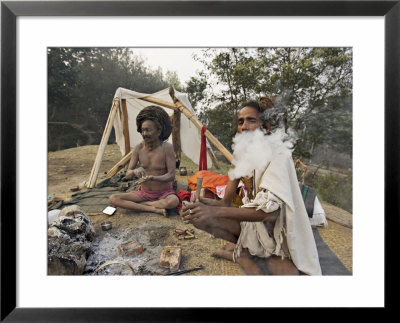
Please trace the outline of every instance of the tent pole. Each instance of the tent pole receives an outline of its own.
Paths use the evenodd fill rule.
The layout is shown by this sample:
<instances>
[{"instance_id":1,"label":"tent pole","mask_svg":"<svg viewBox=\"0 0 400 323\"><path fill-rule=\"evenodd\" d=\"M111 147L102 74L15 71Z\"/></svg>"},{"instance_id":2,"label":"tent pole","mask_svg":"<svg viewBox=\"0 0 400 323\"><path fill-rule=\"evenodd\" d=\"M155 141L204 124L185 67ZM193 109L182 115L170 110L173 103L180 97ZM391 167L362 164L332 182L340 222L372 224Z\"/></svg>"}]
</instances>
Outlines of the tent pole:
<instances>
[{"instance_id":1,"label":"tent pole","mask_svg":"<svg viewBox=\"0 0 400 323\"><path fill-rule=\"evenodd\" d=\"M175 110L178 108L173 104L166 101L161 100L156 98L154 98L150 96L146 96L146 97L139 98L139 99L147 102L154 103L161 106Z\"/></svg>"},{"instance_id":2,"label":"tent pole","mask_svg":"<svg viewBox=\"0 0 400 323\"><path fill-rule=\"evenodd\" d=\"M120 161L107 172L106 177L107 178L109 178L113 176L130 161L133 151L132 149L131 151L126 154Z\"/></svg>"},{"instance_id":3,"label":"tent pole","mask_svg":"<svg viewBox=\"0 0 400 323\"><path fill-rule=\"evenodd\" d=\"M181 114L178 110L174 110L173 114L172 125L172 141L175 154L175 156L176 162L181 160L181 136L180 132L181 126L180 128L181 122Z\"/></svg>"},{"instance_id":4,"label":"tent pole","mask_svg":"<svg viewBox=\"0 0 400 323\"><path fill-rule=\"evenodd\" d=\"M131 148L130 145L129 126L128 119L128 115L127 108L126 99L122 99L121 102L122 102L122 106L123 124L123 131L125 147L124 155L125 155L130 152Z\"/></svg>"},{"instance_id":5,"label":"tent pole","mask_svg":"<svg viewBox=\"0 0 400 323\"><path fill-rule=\"evenodd\" d=\"M88 188L93 188L95 185L97 178L101 162L103 157L104 151L108 142L109 137L112 129L113 123L119 104L119 99L117 98L112 101L113 102L108 118L98 150L97 154L91 173L90 177L88 181Z\"/></svg>"},{"instance_id":6,"label":"tent pole","mask_svg":"<svg viewBox=\"0 0 400 323\"><path fill-rule=\"evenodd\" d=\"M207 147L207 152L209 156L212 161L212 162L217 169L220 169L220 167L217 160L215 155L211 148Z\"/></svg>"}]
</instances>

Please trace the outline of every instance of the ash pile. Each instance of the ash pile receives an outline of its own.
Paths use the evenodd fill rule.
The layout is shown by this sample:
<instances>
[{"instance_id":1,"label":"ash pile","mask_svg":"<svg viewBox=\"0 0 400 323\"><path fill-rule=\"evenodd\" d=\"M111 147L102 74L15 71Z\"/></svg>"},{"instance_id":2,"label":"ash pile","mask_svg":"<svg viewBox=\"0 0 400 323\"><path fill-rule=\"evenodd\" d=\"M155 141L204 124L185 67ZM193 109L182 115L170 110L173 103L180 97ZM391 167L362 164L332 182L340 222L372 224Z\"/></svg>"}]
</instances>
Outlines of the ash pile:
<instances>
[{"instance_id":1,"label":"ash pile","mask_svg":"<svg viewBox=\"0 0 400 323\"><path fill-rule=\"evenodd\" d=\"M141 225L132 229L125 229L116 231L112 230L100 233L96 236L92 244L91 251L86 264L84 275L158 275L163 275L170 272L169 268L160 267L160 257L165 247L155 243L151 236L158 235L162 235L171 229L165 226L147 225Z\"/></svg>"},{"instance_id":2,"label":"ash pile","mask_svg":"<svg viewBox=\"0 0 400 323\"><path fill-rule=\"evenodd\" d=\"M178 270L181 259L181 250L160 244L172 228L167 226L145 224L129 229L112 229L96 232L90 219L78 205L64 207L57 215L53 213L48 225L48 275L55 275L164 275Z\"/></svg>"}]
</instances>

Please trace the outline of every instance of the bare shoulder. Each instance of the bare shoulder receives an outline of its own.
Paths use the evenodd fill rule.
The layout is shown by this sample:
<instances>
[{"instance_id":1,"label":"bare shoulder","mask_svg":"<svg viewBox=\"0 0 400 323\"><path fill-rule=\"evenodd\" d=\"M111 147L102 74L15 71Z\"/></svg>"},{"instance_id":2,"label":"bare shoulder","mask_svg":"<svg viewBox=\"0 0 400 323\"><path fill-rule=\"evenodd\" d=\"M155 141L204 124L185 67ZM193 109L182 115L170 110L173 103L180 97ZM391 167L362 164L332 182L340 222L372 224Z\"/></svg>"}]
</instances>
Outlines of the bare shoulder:
<instances>
[{"instance_id":1,"label":"bare shoulder","mask_svg":"<svg viewBox=\"0 0 400 323\"><path fill-rule=\"evenodd\" d=\"M165 141L163 144L164 144L166 149L173 149L173 145L170 143Z\"/></svg>"},{"instance_id":2,"label":"bare shoulder","mask_svg":"<svg viewBox=\"0 0 400 323\"><path fill-rule=\"evenodd\" d=\"M174 149L172 144L168 142L164 142L163 144L164 146L164 150L165 152L171 154L169 153L174 153Z\"/></svg>"},{"instance_id":3,"label":"bare shoulder","mask_svg":"<svg viewBox=\"0 0 400 323\"><path fill-rule=\"evenodd\" d=\"M138 152L143 149L144 145L144 143L142 142L138 144L134 147L134 151Z\"/></svg>"}]
</instances>

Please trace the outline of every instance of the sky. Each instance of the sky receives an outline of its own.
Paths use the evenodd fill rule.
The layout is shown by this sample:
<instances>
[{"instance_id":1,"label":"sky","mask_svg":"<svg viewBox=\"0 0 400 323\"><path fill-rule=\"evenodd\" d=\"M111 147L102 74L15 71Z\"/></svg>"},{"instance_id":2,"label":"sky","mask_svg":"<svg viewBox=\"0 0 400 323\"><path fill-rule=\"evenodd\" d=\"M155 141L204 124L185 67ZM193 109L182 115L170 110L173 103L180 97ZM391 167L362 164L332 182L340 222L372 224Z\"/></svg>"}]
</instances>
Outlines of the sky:
<instances>
[{"instance_id":1,"label":"sky","mask_svg":"<svg viewBox=\"0 0 400 323\"><path fill-rule=\"evenodd\" d=\"M201 49L191 48L132 48L134 54L140 55L145 59L146 65L156 70L158 66L162 68L163 73L169 70L177 72L181 84L184 85L191 77L196 75L196 70L202 70L203 65L192 58L192 54L196 52L199 53Z\"/></svg>"}]
</instances>

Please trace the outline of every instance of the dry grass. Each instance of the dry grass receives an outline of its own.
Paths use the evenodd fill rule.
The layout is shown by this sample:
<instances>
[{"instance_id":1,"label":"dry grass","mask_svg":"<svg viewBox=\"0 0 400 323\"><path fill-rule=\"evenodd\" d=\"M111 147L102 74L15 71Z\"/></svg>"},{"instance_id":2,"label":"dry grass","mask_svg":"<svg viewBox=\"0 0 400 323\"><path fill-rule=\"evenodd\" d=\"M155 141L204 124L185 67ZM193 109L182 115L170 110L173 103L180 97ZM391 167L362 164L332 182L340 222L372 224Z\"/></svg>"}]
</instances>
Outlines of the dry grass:
<instances>
[{"instance_id":1,"label":"dry grass","mask_svg":"<svg viewBox=\"0 0 400 323\"><path fill-rule=\"evenodd\" d=\"M48 194L54 194L59 197L67 198L74 193L69 189L83 182L88 180L92 166L96 156L98 146L84 146L80 147L48 153ZM318 229L323 239L348 269L352 272L352 215L346 211L321 201L321 203L326 213L328 220L328 227ZM191 240L185 241L187 248L191 248L198 251L198 256L202 258L203 265L209 266L207 272L193 272L192 275L241 275L242 271L237 265L227 261L213 258L210 256L212 252L222 246L225 242L219 239L211 238L208 234L199 232L199 237L194 244ZM105 172L109 171L122 157L118 145L108 145L105 151L99 173L98 182L105 178ZM196 167L188 160L182 159L181 165L188 168L188 176L177 176L177 179L183 181L196 172ZM194 257L188 257L185 267L197 266L199 260ZM169 222L171 226L182 224L176 216L175 219ZM224 173L226 170L222 164L221 170L209 169L215 172ZM160 219L156 217L148 217L156 221ZM102 214L98 217L94 216L97 220L101 220ZM138 221L144 221L141 217ZM131 222L133 218L129 217Z\"/></svg>"}]
</instances>

